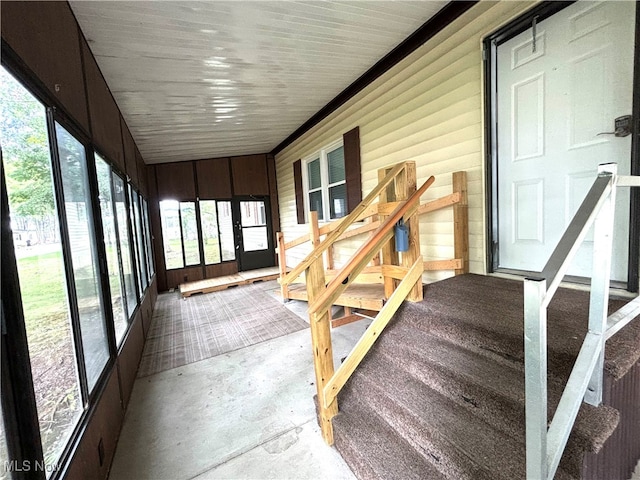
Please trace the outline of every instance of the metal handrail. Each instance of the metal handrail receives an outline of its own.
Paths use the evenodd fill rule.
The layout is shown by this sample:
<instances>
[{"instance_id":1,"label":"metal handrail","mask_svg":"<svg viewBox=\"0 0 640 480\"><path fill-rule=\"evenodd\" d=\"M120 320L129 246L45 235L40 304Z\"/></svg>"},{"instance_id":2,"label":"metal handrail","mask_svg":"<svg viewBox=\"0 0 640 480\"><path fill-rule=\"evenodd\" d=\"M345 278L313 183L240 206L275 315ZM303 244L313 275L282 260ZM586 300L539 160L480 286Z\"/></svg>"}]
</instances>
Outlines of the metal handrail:
<instances>
[{"instance_id":1,"label":"metal handrail","mask_svg":"<svg viewBox=\"0 0 640 480\"><path fill-rule=\"evenodd\" d=\"M524 283L525 406L526 416L526 479L553 479L583 399L588 403L597 406L602 402L602 391L605 341L631 321L640 311L640 296L611 315L607 317L612 249L613 225L616 187L640 187L640 177L617 175L617 164L604 164L599 166L599 175L539 276L527 278ZM583 241L591 225L594 225L593 267L592 271L589 312L589 328L550 425L547 430L547 308L579 247Z\"/></svg>"}]
</instances>

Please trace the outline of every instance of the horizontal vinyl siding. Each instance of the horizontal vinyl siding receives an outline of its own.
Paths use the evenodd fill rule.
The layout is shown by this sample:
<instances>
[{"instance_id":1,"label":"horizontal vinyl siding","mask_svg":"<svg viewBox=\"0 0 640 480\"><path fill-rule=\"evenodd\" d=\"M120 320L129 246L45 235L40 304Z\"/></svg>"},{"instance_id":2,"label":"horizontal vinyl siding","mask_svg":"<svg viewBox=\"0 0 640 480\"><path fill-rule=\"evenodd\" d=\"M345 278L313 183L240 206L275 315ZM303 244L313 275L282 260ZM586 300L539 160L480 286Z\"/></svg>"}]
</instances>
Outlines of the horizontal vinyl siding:
<instances>
[{"instance_id":1,"label":"horizontal vinyl siding","mask_svg":"<svg viewBox=\"0 0 640 480\"><path fill-rule=\"evenodd\" d=\"M470 270L475 273L486 273L485 231L486 227L484 177L482 84L482 39L534 4L529 2L481 2L354 97L337 111L279 153L276 157L281 226L287 241L307 233L308 225L297 225L292 164L337 139L345 132L356 126L360 126L363 198L377 183L378 168L409 160L416 161L419 186L432 174L436 181L422 197L422 203L451 193L452 172L466 170L468 179ZM425 260L449 259L454 257L452 208L421 216L420 231L421 252ZM359 247L364 236L340 243L335 256L337 265L342 263ZM309 250L307 245L287 251L287 263L291 266L300 261ZM424 280L431 281L451 276L453 271L425 273Z\"/></svg>"}]
</instances>

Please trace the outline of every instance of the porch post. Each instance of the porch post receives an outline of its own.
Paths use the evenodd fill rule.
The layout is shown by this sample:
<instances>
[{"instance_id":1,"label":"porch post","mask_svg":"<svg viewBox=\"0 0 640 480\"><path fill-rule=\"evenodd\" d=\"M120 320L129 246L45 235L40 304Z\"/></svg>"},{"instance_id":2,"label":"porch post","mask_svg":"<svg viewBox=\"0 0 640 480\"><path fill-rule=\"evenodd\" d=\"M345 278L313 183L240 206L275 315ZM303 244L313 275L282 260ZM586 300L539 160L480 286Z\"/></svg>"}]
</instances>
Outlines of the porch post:
<instances>
[{"instance_id":1,"label":"porch post","mask_svg":"<svg viewBox=\"0 0 640 480\"><path fill-rule=\"evenodd\" d=\"M468 208L467 185L467 176L465 171L453 172L453 193L461 193L460 201L453 206L454 222L454 258L462 260L462 268L455 270L455 276L469 272L469 248L468 239L469 235L468 228Z\"/></svg>"},{"instance_id":2,"label":"porch post","mask_svg":"<svg viewBox=\"0 0 640 480\"><path fill-rule=\"evenodd\" d=\"M338 412L337 399L325 407L323 389L334 374L334 369L330 325L330 305L329 309L310 315L310 325L316 382L319 421L323 438L328 445L333 445L334 441L331 420ZM306 269L305 278L307 288L308 304L312 305L315 300L326 288L325 279L325 274L322 254ZM313 249L320 244L317 212L310 211L310 237Z\"/></svg>"}]
</instances>

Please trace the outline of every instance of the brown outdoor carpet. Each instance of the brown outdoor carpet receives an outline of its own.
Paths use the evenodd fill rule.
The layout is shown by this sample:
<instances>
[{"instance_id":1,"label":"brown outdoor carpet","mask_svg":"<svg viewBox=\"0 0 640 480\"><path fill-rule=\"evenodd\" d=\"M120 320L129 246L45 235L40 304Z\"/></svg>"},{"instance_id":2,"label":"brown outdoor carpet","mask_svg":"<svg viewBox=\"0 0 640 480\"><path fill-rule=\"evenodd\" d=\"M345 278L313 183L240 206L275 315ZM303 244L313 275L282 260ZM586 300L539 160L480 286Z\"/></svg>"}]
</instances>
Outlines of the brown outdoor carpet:
<instances>
[{"instance_id":1,"label":"brown outdoor carpet","mask_svg":"<svg viewBox=\"0 0 640 480\"><path fill-rule=\"evenodd\" d=\"M177 293L159 294L137 377L142 377L195 362L301 330L308 327L307 323L291 312L272 296L270 292L274 288L270 281L231 288L217 292L192 296L183 301Z\"/></svg>"},{"instance_id":2,"label":"brown outdoor carpet","mask_svg":"<svg viewBox=\"0 0 640 480\"><path fill-rule=\"evenodd\" d=\"M523 327L523 282L476 275L462 275L426 286L423 303L404 303L338 397L339 414L333 419L335 445L359 479L525 479ZM554 412L587 328L588 293L560 288L548 310L549 414ZM580 477L585 452L598 452L619 423L619 411L608 406L593 407L583 403L555 479L574 479ZM640 317L636 319L606 343L606 370L611 379L619 379L640 359ZM626 302L615 300L610 302L610 311L615 311Z\"/></svg>"}]
</instances>

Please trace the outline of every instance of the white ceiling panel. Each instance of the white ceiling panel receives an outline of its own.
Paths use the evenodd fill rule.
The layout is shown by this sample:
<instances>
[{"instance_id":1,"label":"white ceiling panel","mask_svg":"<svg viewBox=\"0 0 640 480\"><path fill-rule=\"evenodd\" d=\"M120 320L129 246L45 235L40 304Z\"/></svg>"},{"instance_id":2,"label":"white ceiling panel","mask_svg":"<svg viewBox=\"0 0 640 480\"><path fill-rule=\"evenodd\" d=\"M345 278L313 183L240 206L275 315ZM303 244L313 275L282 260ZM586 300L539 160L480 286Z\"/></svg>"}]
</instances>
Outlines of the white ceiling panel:
<instances>
[{"instance_id":1,"label":"white ceiling panel","mask_svg":"<svg viewBox=\"0 0 640 480\"><path fill-rule=\"evenodd\" d=\"M70 1L71 6L139 148L147 164L269 152L277 145L444 6L446 1L363 1L342 2L246 1L177 2L173 1Z\"/></svg>"}]
</instances>

